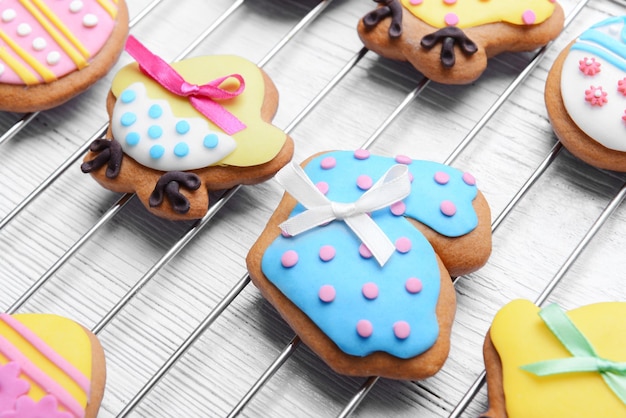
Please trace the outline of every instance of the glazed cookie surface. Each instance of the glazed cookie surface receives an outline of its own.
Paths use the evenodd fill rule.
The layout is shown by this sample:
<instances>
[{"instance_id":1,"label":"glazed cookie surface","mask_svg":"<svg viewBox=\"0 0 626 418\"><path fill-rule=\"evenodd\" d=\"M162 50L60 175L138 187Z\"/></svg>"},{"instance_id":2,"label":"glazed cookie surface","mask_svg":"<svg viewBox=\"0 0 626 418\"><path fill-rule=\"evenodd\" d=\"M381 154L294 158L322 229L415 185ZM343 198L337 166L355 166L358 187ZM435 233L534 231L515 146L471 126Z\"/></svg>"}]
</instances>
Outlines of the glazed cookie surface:
<instances>
[{"instance_id":1,"label":"glazed cookie surface","mask_svg":"<svg viewBox=\"0 0 626 418\"><path fill-rule=\"evenodd\" d=\"M569 44L560 54L551 69L546 83L545 98L548 114L556 135L570 152L582 160L593 166L622 172L626 172L626 142L624 138L626 131L626 16L620 16L607 19L594 25Z\"/></svg>"},{"instance_id":2,"label":"glazed cookie surface","mask_svg":"<svg viewBox=\"0 0 626 418\"><path fill-rule=\"evenodd\" d=\"M4 0L0 4L0 110L23 112L41 111L61 104L82 92L105 75L116 62L123 48L128 31L128 12L124 0Z\"/></svg>"},{"instance_id":3,"label":"glazed cookie surface","mask_svg":"<svg viewBox=\"0 0 626 418\"><path fill-rule=\"evenodd\" d=\"M321 154L307 161L303 172L293 164L286 167L276 176L287 192L263 233L250 251L247 261L251 279L302 339L309 346L336 371L343 374L363 376L376 375L399 379L418 379L430 376L441 368L449 350L449 336L455 309L455 296L450 275L464 274L479 269L486 261L492 248L488 206L471 175L441 164L402 157L392 158L370 155L366 150L353 152L340 151ZM301 180L309 185L302 190Z\"/></svg>"},{"instance_id":4,"label":"glazed cookie surface","mask_svg":"<svg viewBox=\"0 0 626 418\"><path fill-rule=\"evenodd\" d=\"M78 324L66 318L54 315L42 314L0 314L0 415L4 418L96 418L103 395L106 375L104 353L95 335Z\"/></svg>"},{"instance_id":5,"label":"glazed cookie surface","mask_svg":"<svg viewBox=\"0 0 626 418\"><path fill-rule=\"evenodd\" d=\"M496 0L468 0L460 1L438 0L374 0L380 5L361 19L358 25L358 33L365 46L386 58L409 62L432 81L448 84L467 84L477 79L486 70L488 58L503 52L529 51L544 45L556 37L563 27L564 17L563 11L559 4L552 0L527 0L512 2Z\"/></svg>"},{"instance_id":6,"label":"glazed cookie surface","mask_svg":"<svg viewBox=\"0 0 626 418\"><path fill-rule=\"evenodd\" d=\"M88 172L104 187L117 192L136 193L148 210L159 216L171 219L199 219L208 211L210 191L226 189L241 184L256 184L269 178L292 158L293 142L289 136L270 123L278 107L278 92L269 77L255 64L237 56L205 56L192 58L168 65L146 49L133 37L129 37L128 44L134 56L142 62L126 66L115 76L107 105L111 120L108 135L111 139L95 140L82 165L83 172ZM163 79L154 74L168 74Z\"/></svg>"},{"instance_id":7,"label":"glazed cookie surface","mask_svg":"<svg viewBox=\"0 0 626 418\"><path fill-rule=\"evenodd\" d=\"M490 409L481 416L490 418L565 418L601 416L606 417L626 417L626 397L624 367L626 360L626 302L608 302L589 305L565 312L558 305L552 304L542 309L525 300L515 300L504 307L497 313L485 341L484 349Z\"/></svg>"}]
</instances>

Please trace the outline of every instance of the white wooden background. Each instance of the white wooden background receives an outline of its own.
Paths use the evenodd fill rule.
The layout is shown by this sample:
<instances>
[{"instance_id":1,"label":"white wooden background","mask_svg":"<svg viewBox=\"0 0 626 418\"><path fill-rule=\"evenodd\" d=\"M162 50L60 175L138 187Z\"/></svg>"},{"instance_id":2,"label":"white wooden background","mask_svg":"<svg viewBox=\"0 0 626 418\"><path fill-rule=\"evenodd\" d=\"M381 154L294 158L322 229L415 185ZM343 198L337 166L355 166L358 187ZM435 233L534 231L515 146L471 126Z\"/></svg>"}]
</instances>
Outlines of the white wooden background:
<instances>
[{"instance_id":1,"label":"white wooden background","mask_svg":"<svg viewBox=\"0 0 626 418\"><path fill-rule=\"evenodd\" d=\"M99 417L116 417L212 310L246 274L245 257L283 193L273 181L239 190L171 261L155 271L153 267L194 224L168 222L150 216L134 198L67 259L64 255L121 196L102 189L74 162L17 214L14 210L107 122L104 104L112 73L84 94L59 108L38 114L22 131L0 145L0 216L12 217L0 230L0 309L8 309L41 277L50 277L18 311L59 313L94 328L146 273L150 279L98 332L107 354L108 384ZM483 270L457 280L458 306L449 359L438 375L421 382L379 380L355 411L354 416L447 417L483 370L481 349L484 335L496 311L514 297L535 300L552 278L563 278L549 298L567 309L599 301L625 299L626 208L620 205L563 275L559 272L622 185L626 176L594 169L562 151L494 232L492 256ZM359 148L376 132L371 151L384 155L406 154L415 158L445 161L532 59L535 54L506 54L490 61L488 71L472 86L429 85L381 131L381 125L422 79L411 66L379 58L369 51L290 132L296 142L297 162L320 150ZM293 337L293 333L252 285L248 285L133 410L129 416L164 417L226 416ZM611 0L591 0L547 51L541 61L451 164L475 175L496 219L557 143L545 112L543 93L545 77L556 54L581 31L604 17L626 13L625 3ZM370 0L322 1L326 8L263 65L282 94L275 124L285 129L362 47L355 30L357 20L376 5ZM366 379L337 376L304 346L300 346L241 413L249 417L338 416ZM190 55L230 53L258 62L320 2L316 0L246 0L218 27ZM224 14L236 0L163 0L130 31L155 52L171 61ZM474 417L487 408L484 386L462 416ZM22 115L0 114L0 134L9 129ZM152 3L148 0L128 0L132 18ZM573 0L561 1L568 16L577 3ZM117 68L131 60L124 53Z\"/></svg>"}]
</instances>

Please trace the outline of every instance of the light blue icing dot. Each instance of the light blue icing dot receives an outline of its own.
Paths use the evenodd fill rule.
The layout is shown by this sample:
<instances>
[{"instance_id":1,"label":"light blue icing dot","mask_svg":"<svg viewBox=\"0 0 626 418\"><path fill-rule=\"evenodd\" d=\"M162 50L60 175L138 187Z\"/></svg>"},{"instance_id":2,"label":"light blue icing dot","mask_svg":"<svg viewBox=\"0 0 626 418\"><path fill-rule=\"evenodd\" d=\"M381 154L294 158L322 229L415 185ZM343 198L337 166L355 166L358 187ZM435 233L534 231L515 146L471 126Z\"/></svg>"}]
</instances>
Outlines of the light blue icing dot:
<instances>
[{"instance_id":1,"label":"light blue icing dot","mask_svg":"<svg viewBox=\"0 0 626 418\"><path fill-rule=\"evenodd\" d=\"M182 135L186 134L190 129L190 126L188 122L184 120L182 120L176 123L176 132Z\"/></svg>"},{"instance_id":2,"label":"light blue icing dot","mask_svg":"<svg viewBox=\"0 0 626 418\"><path fill-rule=\"evenodd\" d=\"M179 142L174 148L174 154L178 157L185 157L189 152L189 146L184 142Z\"/></svg>"},{"instance_id":3,"label":"light blue icing dot","mask_svg":"<svg viewBox=\"0 0 626 418\"><path fill-rule=\"evenodd\" d=\"M157 119L161 117L163 112L163 111L160 105L154 104L149 109L149 117L153 119Z\"/></svg>"},{"instance_id":4,"label":"light blue icing dot","mask_svg":"<svg viewBox=\"0 0 626 418\"><path fill-rule=\"evenodd\" d=\"M125 112L121 117L120 121L122 125L126 127L130 126L136 122L137 118L135 114L131 112Z\"/></svg>"},{"instance_id":5,"label":"light blue icing dot","mask_svg":"<svg viewBox=\"0 0 626 418\"><path fill-rule=\"evenodd\" d=\"M129 103L133 102L136 98L136 93L132 90L125 90L121 95L121 101L124 103Z\"/></svg>"},{"instance_id":6,"label":"light blue icing dot","mask_svg":"<svg viewBox=\"0 0 626 418\"><path fill-rule=\"evenodd\" d=\"M125 139L126 143L130 146L134 146L138 144L140 140L140 135L136 132L130 132L126 135Z\"/></svg>"},{"instance_id":7,"label":"light blue icing dot","mask_svg":"<svg viewBox=\"0 0 626 418\"><path fill-rule=\"evenodd\" d=\"M163 146L159 145L153 145L149 150L151 158L155 159L159 159L160 158L164 155L165 149Z\"/></svg>"},{"instance_id":8,"label":"light blue icing dot","mask_svg":"<svg viewBox=\"0 0 626 418\"><path fill-rule=\"evenodd\" d=\"M218 144L219 140L217 135L213 133L205 136L204 139L203 143L204 147L211 149L216 148Z\"/></svg>"},{"instance_id":9,"label":"light blue icing dot","mask_svg":"<svg viewBox=\"0 0 626 418\"><path fill-rule=\"evenodd\" d=\"M160 126L156 125L151 125L148 129L148 134L151 139L157 139L161 137L163 133L163 130Z\"/></svg>"}]
</instances>

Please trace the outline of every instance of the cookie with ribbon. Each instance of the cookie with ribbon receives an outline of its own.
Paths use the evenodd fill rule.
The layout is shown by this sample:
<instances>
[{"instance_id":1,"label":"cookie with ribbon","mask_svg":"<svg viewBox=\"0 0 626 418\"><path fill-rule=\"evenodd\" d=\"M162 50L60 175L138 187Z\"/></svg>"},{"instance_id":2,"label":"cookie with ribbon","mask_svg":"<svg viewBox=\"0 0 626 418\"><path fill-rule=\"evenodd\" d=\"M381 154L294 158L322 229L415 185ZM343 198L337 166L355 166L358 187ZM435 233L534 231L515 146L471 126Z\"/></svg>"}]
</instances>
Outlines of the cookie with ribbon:
<instances>
[{"instance_id":1,"label":"cookie with ribbon","mask_svg":"<svg viewBox=\"0 0 626 418\"><path fill-rule=\"evenodd\" d=\"M364 16L358 23L358 33L365 46L386 58L410 62L415 68L433 81L448 84L467 84L477 79L486 70L488 58L504 52L530 51L544 45L557 36L563 27L564 15L562 8L553 0L521 0L517 1L491 0L376 0L378 7Z\"/></svg>"},{"instance_id":2,"label":"cookie with ribbon","mask_svg":"<svg viewBox=\"0 0 626 418\"><path fill-rule=\"evenodd\" d=\"M626 16L610 17L592 26L575 39L559 54L550 71L546 83L545 98L548 114L554 130L558 138L571 153L589 164L600 168L626 172L626 142L623 138L626 134Z\"/></svg>"},{"instance_id":3,"label":"cookie with ribbon","mask_svg":"<svg viewBox=\"0 0 626 418\"><path fill-rule=\"evenodd\" d=\"M95 335L70 319L51 314L0 314L0 416L4 418L96 418L103 395L106 375L104 352Z\"/></svg>"},{"instance_id":4,"label":"cookie with ribbon","mask_svg":"<svg viewBox=\"0 0 626 418\"><path fill-rule=\"evenodd\" d=\"M377 375L398 379L420 379L433 375L441 368L448 354L450 333L456 305L451 277L469 273L485 264L491 250L490 212L484 196L477 189L474 177L451 167L433 162L413 160L404 156L393 158L371 155L365 150L322 153L306 161L303 169L291 162L275 176L287 191L265 229L248 254L247 263L252 281L307 345L311 348L338 373L361 376Z\"/></svg>"},{"instance_id":5,"label":"cookie with ribbon","mask_svg":"<svg viewBox=\"0 0 626 418\"><path fill-rule=\"evenodd\" d=\"M519 418L626 417L626 309L626 302L598 303L581 307L565 312L556 303L540 308L528 300L515 300L503 307L496 315L485 340L484 351L490 409L481 417L488 418Z\"/></svg>"},{"instance_id":6,"label":"cookie with ribbon","mask_svg":"<svg viewBox=\"0 0 626 418\"><path fill-rule=\"evenodd\" d=\"M117 192L135 193L151 213L173 220L201 218L209 208L209 192L262 182L270 178L292 158L294 141L281 130L270 123L278 107L278 93L272 81L258 66L238 56L204 56L187 59L170 65L149 51L132 36L128 38L126 50L138 61L125 67L115 76L107 104L111 120L107 138L94 141L81 167L84 172L89 173L104 187Z\"/></svg>"},{"instance_id":7,"label":"cookie with ribbon","mask_svg":"<svg viewBox=\"0 0 626 418\"><path fill-rule=\"evenodd\" d=\"M106 74L116 62L123 49L128 30L128 11L124 0L3 0L0 4L0 111L31 112L45 110L64 103L85 90Z\"/></svg>"}]
</instances>

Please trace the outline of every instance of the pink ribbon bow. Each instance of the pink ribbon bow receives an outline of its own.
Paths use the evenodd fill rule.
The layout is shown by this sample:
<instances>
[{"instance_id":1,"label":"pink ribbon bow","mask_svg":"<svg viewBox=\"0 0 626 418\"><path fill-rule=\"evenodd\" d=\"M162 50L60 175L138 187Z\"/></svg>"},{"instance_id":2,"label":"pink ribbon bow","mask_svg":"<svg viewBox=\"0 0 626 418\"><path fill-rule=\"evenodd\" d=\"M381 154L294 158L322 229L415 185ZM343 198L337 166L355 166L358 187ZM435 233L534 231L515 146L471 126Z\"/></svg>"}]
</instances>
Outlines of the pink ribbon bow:
<instances>
[{"instance_id":1,"label":"pink ribbon bow","mask_svg":"<svg viewBox=\"0 0 626 418\"><path fill-rule=\"evenodd\" d=\"M215 100L226 100L234 98L243 92L245 85L243 77L238 74L233 74L219 78L203 85L197 85L189 83L166 62L151 52L132 35L127 38L125 49L137 62L141 70L167 90L178 96L188 97L191 104L195 108L225 132L232 135L246 128L246 125L217 102ZM239 82L239 88L232 92L218 87L228 78L236 78Z\"/></svg>"}]
</instances>

